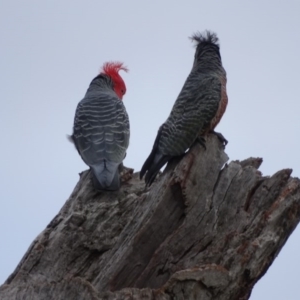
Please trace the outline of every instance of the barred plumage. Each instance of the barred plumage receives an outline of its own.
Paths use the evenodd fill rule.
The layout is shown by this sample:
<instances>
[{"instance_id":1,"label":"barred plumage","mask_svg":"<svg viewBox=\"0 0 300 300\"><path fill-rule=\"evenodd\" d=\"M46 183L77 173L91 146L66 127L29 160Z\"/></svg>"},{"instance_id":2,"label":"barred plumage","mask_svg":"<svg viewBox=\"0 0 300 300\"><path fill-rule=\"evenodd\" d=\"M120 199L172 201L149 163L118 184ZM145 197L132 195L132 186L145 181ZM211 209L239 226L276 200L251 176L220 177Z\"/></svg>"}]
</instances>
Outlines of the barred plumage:
<instances>
[{"instance_id":1,"label":"barred plumage","mask_svg":"<svg viewBox=\"0 0 300 300\"><path fill-rule=\"evenodd\" d=\"M117 80L109 73L102 73L95 78L91 83L84 98L80 102L77 107L75 117L72 137L76 147L84 162L91 168L93 176L93 181L96 188L102 190L117 190L120 186L120 182L118 169L125 157L129 142L129 119L125 108L121 99L126 90L125 84L120 76ZM124 84L124 86L117 87L119 92L125 90L123 94L118 96L116 92L116 80ZM106 71L104 66L103 70Z\"/></svg>"},{"instance_id":2,"label":"barred plumage","mask_svg":"<svg viewBox=\"0 0 300 300\"><path fill-rule=\"evenodd\" d=\"M173 157L183 155L191 146L198 137L202 137L214 130L221 118L227 106L226 81L226 73L222 65L217 35L206 30L204 34L197 33L190 38L196 42L196 51L192 69L177 99L167 120L159 129L152 151L142 167L140 174L141 179L146 172L145 178L146 184L151 185L161 167ZM219 138L222 135L218 134Z\"/></svg>"}]
</instances>

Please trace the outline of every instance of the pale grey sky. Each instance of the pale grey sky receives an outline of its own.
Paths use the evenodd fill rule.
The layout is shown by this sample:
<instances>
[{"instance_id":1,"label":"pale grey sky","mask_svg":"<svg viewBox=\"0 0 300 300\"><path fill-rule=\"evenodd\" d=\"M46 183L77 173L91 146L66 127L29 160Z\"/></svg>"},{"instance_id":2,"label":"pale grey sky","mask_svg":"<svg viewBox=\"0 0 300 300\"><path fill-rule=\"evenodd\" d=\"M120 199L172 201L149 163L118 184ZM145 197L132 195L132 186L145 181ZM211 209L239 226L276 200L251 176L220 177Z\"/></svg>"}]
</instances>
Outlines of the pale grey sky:
<instances>
[{"instance_id":1,"label":"pale grey sky","mask_svg":"<svg viewBox=\"0 0 300 300\"><path fill-rule=\"evenodd\" d=\"M66 134L71 133L75 108L85 93L90 82L97 74L103 62L110 60L121 60L131 71L127 74L121 74L127 85L127 93L123 99L130 118L131 128L131 141L124 164L138 171L149 153L159 126L167 117L192 65L194 49L188 38L194 32L209 29L215 31L220 39L223 64L227 72L229 104L226 112L218 128L229 141L226 151L231 160L244 159L253 156L263 157L264 161L260 169L264 175L271 175L281 168L293 168L293 176L300 177L299 154L300 150L299 91L300 1L204 1L194 0L176 1L172 0L124 1L30 0L26 1L2 0L0 4L0 32L1 100L0 121L2 142L0 176L1 180L0 199L1 203L0 216L0 284L11 274L32 241L47 225L64 204L78 180L78 173L87 168L72 145L66 140ZM251 300L299 300L298 278L300 242L300 229L296 229L276 260L267 273L254 288Z\"/></svg>"}]
</instances>

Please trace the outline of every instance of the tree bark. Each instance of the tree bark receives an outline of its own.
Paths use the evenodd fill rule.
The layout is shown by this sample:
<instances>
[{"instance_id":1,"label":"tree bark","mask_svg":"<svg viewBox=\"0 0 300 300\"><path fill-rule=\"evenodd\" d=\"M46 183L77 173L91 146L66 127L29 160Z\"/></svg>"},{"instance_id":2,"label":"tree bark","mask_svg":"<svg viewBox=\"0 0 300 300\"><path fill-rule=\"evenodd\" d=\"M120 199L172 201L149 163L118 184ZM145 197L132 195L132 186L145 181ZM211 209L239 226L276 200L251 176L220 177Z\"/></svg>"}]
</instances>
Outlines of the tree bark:
<instances>
[{"instance_id":1,"label":"tree bark","mask_svg":"<svg viewBox=\"0 0 300 300\"><path fill-rule=\"evenodd\" d=\"M292 169L284 169L269 177L262 176L258 169L263 159L255 158L227 163L228 158L216 136L210 135L207 139L207 151L197 144L182 158L169 163L165 171L151 187L147 189L137 173L130 175L130 170L125 168L122 187L118 192L98 192L93 189L89 171L83 172L75 189L58 214L33 242L16 269L0 288L1 300L22 299L38 300L43 299L102 299L151 299L160 300L183 299L248 299L255 283L264 275L299 222L300 216L300 179L290 177Z\"/></svg>"}]
</instances>

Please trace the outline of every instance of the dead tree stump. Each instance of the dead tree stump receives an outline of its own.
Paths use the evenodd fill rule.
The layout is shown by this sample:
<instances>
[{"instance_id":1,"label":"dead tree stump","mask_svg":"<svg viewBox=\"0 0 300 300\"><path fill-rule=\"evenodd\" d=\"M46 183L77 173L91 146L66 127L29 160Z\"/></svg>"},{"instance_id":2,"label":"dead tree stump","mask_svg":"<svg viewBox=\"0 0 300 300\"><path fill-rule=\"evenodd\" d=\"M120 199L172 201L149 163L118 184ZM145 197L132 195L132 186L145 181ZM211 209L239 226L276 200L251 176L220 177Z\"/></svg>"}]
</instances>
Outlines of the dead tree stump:
<instances>
[{"instance_id":1,"label":"dead tree stump","mask_svg":"<svg viewBox=\"0 0 300 300\"><path fill-rule=\"evenodd\" d=\"M228 158L216 137L208 136L206 152L200 145L195 145L183 159L170 162L163 175L146 191L144 183L138 179L139 174L135 173L132 178L124 183L119 192L98 192L93 189L89 172L83 172L75 189L58 214L33 242L16 269L0 288L0 296L2 300L20 299L24 300L65 299L79 300L140 299L164 300L179 299L248 299L254 285L265 273L300 220L300 180L290 176L292 170L284 169L271 176L264 177L258 170L263 159L255 158L227 163Z\"/></svg>"}]
</instances>

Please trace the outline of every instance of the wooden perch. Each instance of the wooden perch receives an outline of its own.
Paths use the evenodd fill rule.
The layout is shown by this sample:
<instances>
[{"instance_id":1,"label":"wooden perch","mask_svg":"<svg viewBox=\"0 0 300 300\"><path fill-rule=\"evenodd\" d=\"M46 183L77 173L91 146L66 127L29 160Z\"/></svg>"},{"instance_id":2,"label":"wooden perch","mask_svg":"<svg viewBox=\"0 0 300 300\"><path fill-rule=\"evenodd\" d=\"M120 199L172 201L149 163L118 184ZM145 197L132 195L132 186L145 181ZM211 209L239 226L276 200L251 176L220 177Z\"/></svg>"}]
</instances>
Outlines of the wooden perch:
<instances>
[{"instance_id":1,"label":"wooden perch","mask_svg":"<svg viewBox=\"0 0 300 300\"><path fill-rule=\"evenodd\" d=\"M144 183L138 179L139 173L134 173L131 179L125 178L131 172L125 169L124 182L119 192L98 192L93 189L89 172L83 172L72 194L58 214L32 244L15 270L0 288L0 300L21 299L39 300L44 299L93 299L97 300L128 299L170 300L175 299L248 299L255 283L264 275L299 222L300 216L300 179L290 177L292 170L284 169L269 177L262 176L258 169L263 159L255 158L227 163L228 158L216 136L210 135L207 140L207 150L196 144L183 159L170 162L163 175L146 191Z\"/></svg>"}]
</instances>

